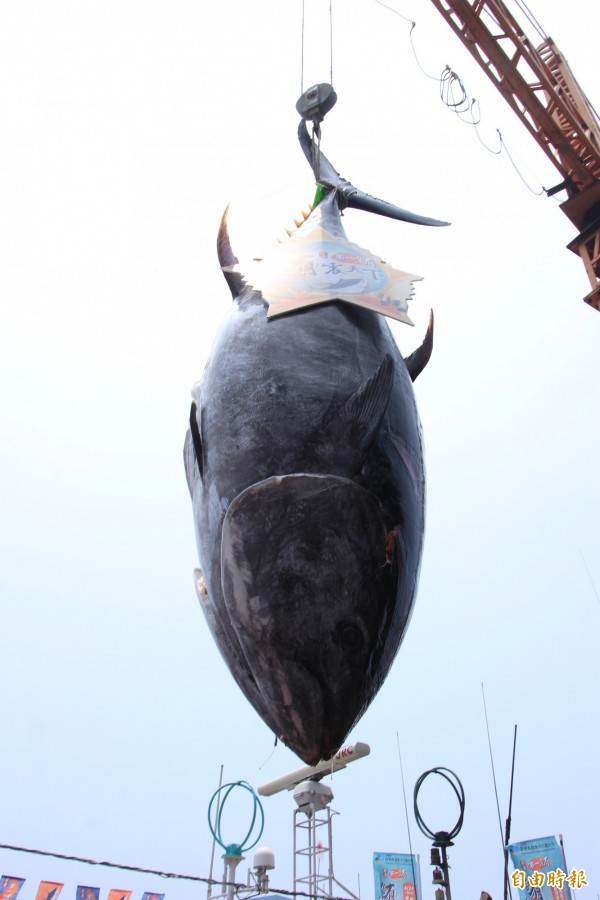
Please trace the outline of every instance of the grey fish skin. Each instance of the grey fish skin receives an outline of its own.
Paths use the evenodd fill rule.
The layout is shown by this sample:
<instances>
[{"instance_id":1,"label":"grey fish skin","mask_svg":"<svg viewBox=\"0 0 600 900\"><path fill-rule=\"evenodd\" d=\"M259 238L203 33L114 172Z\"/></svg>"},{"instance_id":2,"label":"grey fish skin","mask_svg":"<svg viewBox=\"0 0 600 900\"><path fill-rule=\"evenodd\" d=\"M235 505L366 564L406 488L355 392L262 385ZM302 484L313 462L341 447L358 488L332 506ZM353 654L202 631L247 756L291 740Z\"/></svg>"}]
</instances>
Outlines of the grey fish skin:
<instances>
[{"instance_id":1,"label":"grey fish skin","mask_svg":"<svg viewBox=\"0 0 600 900\"><path fill-rule=\"evenodd\" d=\"M245 286L239 274L225 271L235 301L218 334L201 381L194 386L191 427L186 436L184 458L193 509L201 571L196 573L198 594L215 641L240 688L273 732L308 765L333 756L383 683L407 629L417 588L424 532L425 483L421 429L411 381L422 369L431 353L432 325L422 349L409 357L410 373L384 318L358 306L332 301L268 320L262 295ZM220 232L220 260L224 266L234 261L226 235Z\"/></svg>"}]
</instances>

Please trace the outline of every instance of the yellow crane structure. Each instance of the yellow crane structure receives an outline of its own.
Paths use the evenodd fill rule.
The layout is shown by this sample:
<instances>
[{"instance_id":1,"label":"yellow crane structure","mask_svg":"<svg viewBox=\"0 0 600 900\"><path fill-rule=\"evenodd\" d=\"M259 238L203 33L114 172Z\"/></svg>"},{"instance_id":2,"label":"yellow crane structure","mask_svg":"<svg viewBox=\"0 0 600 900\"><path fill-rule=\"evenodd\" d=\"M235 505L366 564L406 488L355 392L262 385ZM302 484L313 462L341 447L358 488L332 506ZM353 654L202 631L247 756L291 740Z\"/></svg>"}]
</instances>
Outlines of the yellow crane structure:
<instances>
[{"instance_id":1,"label":"yellow crane structure","mask_svg":"<svg viewBox=\"0 0 600 900\"><path fill-rule=\"evenodd\" d=\"M592 289L583 299L593 308L600 311L600 119L553 40L544 33L522 0L516 0L543 39L539 46L534 46L502 0L431 0L560 173L562 181L547 192L549 196L565 190L568 198L559 205L579 232L567 247L582 258Z\"/></svg>"}]
</instances>

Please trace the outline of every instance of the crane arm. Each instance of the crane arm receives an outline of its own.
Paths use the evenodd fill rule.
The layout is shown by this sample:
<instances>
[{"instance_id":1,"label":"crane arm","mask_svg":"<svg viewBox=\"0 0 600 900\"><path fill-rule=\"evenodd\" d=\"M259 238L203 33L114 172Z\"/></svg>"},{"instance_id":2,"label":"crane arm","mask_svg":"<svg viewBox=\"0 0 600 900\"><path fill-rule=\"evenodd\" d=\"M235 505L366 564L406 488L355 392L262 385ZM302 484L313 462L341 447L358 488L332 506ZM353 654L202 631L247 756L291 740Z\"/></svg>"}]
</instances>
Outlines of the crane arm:
<instances>
[{"instance_id":1,"label":"crane arm","mask_svg":"<svg viewBox=\"0 0 600 900\"><path fill-rule=\"evenodd\" d=\"M430 0L467 48L559 172L563 181L548 193L566 189L568 199L560 206L580 232L568 247L582 257L593 290L584 299L593 307L600 310L600 123L594 110L553 41L546 36L537 49L529 40L523 30L502 0Z\"/></svg>"}]
</instances>

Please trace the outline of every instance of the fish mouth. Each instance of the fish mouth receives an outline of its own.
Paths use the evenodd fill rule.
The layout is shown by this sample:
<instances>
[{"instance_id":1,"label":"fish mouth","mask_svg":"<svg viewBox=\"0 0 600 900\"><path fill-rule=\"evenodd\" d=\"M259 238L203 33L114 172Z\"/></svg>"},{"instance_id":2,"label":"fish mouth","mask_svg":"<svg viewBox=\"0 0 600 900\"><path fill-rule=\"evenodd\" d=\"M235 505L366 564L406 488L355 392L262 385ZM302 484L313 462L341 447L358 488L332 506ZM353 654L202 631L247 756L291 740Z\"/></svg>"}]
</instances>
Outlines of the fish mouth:
<instances>
[{"instance_id":1,"label":"fish mouth","mask_svg":"<svg viewBox=\"0 0 600 900\"><path fill-rule=\"evenodd\" d=\"M335 754L379 687L377 668L387 633L386 621L394 604L396 576L388 562L387 535L381 506L374 494L347 478L299 473L268 478L245 489L229 506L223 524L221 550L222 589L227 615L235 631L264 708L268 708L270 723L281 740L310 765Z\"/></svg>"}]
</instances>

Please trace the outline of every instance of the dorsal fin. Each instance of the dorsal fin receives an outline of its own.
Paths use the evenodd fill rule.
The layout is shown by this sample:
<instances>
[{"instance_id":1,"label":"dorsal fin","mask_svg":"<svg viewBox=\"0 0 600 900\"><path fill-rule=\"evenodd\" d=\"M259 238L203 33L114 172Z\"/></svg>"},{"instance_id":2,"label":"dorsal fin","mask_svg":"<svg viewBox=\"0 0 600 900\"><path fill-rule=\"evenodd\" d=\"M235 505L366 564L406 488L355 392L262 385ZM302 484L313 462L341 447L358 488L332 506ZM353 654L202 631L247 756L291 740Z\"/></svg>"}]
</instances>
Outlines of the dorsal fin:
<instances>
[{"instance_id":1,"label":"dorsal fin","mask_svg":"<svg viewBox=\"0 0 600 900\"><path fill-rule=\"evenodd\" d=\"M350 476L359 470L380 427L388 402L394 379L394 372L392 358L386 355L376 373L362 384L350 397L334 418L325 427L322 433L322 445L333 445L336 449L336 469Z\"/></svg>"},{"instance_id":2,"label":"dorsal fin","mask_svg":"<svg viewBox=\"0 0 600 900\"><path fill-rule=\"evenodd\" d=\"M217 250L219 262L228 285L234 299L244 290L245 284L243 276L238 271L233 271L231 267L236 266L239 262L232 249L227 226L227 221L229 209L229 204L223 214L218 233L217 242Z\"/></svg>"},{"instance_id":3,"label":"dorsal fin","mask_svg":"<svg viewBox=\"0 0 600 900\"><path fill-rule=\"evenodd\" d=\"M405 360L410 377L413 382L423 370L429 361L432 353L433 345L434 317L433 311L431 309L428 327L422 344L411 354Z\"/></svg>"}]
</instances>

